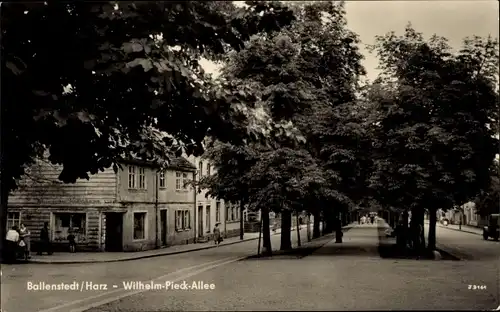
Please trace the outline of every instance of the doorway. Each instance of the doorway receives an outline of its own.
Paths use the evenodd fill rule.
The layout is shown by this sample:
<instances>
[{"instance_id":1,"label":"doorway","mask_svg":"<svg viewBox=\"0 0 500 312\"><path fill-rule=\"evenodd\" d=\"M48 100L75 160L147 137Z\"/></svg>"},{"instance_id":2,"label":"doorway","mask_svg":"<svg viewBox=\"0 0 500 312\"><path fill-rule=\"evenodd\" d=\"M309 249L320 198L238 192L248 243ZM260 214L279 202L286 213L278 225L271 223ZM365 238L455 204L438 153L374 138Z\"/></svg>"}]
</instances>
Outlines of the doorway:
<instances>
[{"instance_id":1,"label":"doorway","mask_svg":"<svg viewBox=\"0 0 500 312\"><path fill-rule=\"evenodd\" d=\"M118 252L123 251L123 213L105 213L105 217L106 219L105 223L106 227L105 236L105 251L112 252Z\"/></svg>"},{"instance_id":2,"label":"doorway","mask_svg":"<svg viewBox=\"0 0 500 312\"><path fill-rule=\"evenodd\" d=\"M160 210L160 223L161 232L160 234L161 246L166 246L167 244L167 211L166 209L164 210Z\"/></svg>"},{"instance_id":3,"label":"doorway","mask_svg":"<svg viewBox=\"0 0 500 312\"><path fill-rule=\"evenodd\" d=\"M203 237L203 206L198 206L198 235L199 237Z\"/></svg>"},{"instance_id":4,"label":"doorway","mask_svg":"<svg viewBox=\"0 0 500 312\"><path fill-rule=\"evenodd\" d=\"M211 216L210 207L208 204L206 207L205 219L206 217L206 232L209 233L210 233L211 229Z\"/></svg>"}]
</instances>

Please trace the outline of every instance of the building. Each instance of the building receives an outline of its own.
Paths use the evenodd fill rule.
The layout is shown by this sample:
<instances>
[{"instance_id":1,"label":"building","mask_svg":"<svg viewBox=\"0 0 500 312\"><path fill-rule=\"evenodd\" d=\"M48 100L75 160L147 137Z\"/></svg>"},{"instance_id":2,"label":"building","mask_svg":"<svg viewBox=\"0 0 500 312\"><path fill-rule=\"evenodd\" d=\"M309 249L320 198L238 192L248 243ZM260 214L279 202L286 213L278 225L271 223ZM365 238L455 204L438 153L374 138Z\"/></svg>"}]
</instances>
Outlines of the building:
<instances>
[{"instance_id":1,"label":"building","mask_svg":"<svg viewBox=\"0 0 500 312\"><path fill-rule=\"evenodd\" d=\"M197 241L203 241L211 238L213 234L213 229L216 223L220 223L220 228L223 232L225 237L231 237L238 236L240 227L239 223L240 217L239 211L239 206L231 203L226 202L222 199L218 199L206 196L208 190L202 190L201 193L196 194L197 236ZM196 174L196 178L198 181L205 176L215 173L215 170L208 160L198 157L191 156L187 158L197 169Z\"/></svg>"},{"instance_id":2,"label":"building","mask_svg":"<svg viewBox=\"0 0 500 312\"><path fill-rule=\"evenodd\" d=\"M96 251L138 251L194 242L196 230L193 225L196 220L194 213L196 197L194 188L185 183L194 178L196 168L184 158L177 158L172 161L170 168L160 172L149 164L138 161L130 161L122 164L117 173L110 168L91 176L89 180L79 180L73 184L64 184L57 180L61 167L50 164L47 160L39 160L29 170L28 175L20 182L20 188L9 196L8 225L24 223L32 233L33 249L36 250L37 239L44 222L49 222L51 239L56 250L67 247L67 236L70 229L75 233L79 250Z\"/></svg>"},{"instance_id":3,"label":"building","mask_svg":"<svg viewBox=\"0 0 500 312\"><path fill-rule=\"evenodd\" d=\"M462 218L462 225L465 225L477 227L481 227L487 224L487 217L483 217L478 214L475 205L476 204L472 202L468 202L456 209L452 209L445 212L440 211L440 215L444 218L448 219L451 222L449 223L459 225Z\"/></svg>"}]
</instances>

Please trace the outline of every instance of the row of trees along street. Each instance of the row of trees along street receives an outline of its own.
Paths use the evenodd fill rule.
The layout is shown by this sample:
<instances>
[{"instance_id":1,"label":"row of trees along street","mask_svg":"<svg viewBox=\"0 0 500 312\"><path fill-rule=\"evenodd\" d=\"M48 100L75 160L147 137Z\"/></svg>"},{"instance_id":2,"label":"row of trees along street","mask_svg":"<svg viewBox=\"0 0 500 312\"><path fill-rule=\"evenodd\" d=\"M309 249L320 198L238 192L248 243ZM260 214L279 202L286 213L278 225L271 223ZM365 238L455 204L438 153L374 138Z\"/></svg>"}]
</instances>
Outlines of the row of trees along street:
<instances>
[{"instance_id":1,"label":"row of trees along street","mask_svg":"<svg viewBox=\"0 0 500 312\"><path fill-rule=\"evenodd\" d=\"M319 237L319 216L325 220L324 233L341 230L340 214L377 206L395 211L406 217L411 210L413 224L423 223L424 211L430 212L429 249L435 249L436 209L446 210L471 200L486 202L491 199L494 159L498 149L498 67L498 42L492 38L468 37L458 51L453 51L443 38L436 36L426 39L409 25L401 36L391 33L376 38L372 51L379 56L381 73L374 82L364 82L358 36L348 29L343 3L323 2L276 2L252 1L237 7L233 2L190 1L181 3L167 2L109 3L8 3L2 5L2 50L1 231L5 230L8 196L35 158L48 151L52 163L62 165L61 182L72 183L111 166L117 171L120 160L133 156L165 166L174 155L186 154L207 157L214 165L216 173L193 183L196 187L208 189L208 194L263 212L264 253L270 254L269 210L282 215L281 249L291 249L291 213L305 211L315 216L313 237ZM222 65L221 74L216 78L205 72L199 62L201 57Z\"/></svg>"}]
</instances>

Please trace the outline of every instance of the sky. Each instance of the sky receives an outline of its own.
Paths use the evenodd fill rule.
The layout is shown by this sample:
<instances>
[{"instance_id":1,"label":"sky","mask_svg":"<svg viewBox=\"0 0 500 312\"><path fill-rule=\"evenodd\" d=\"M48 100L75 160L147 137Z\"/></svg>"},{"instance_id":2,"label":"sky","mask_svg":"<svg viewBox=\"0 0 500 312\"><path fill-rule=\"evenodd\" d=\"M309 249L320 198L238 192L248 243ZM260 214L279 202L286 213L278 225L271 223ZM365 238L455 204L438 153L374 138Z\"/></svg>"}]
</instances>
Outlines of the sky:
<instances>
[{"instance_id":1,"label":"sky","mask_svg":"<svg viewBox=\"0 0 500 312\"><path fill-rule=\"evenodd\" d=\"M362 43L361 48L365 57L364 64L369 79L376 78L378 62L376 56L369 54L366 50L365 44L372 44L376 35L383 35L391 31L401 35L406 25L411 22L416 31L421 32L428 38L434 34L447 38L451 47L456 49L460 48L463 37L477 35L486 37L491 34L495 38L499 38L499 2L495 0L482 1L478 0L452 1L439 0L425 1L389 1L350 1L346 2L347 19L349 28L360 36Z\"/></svg>"},{"instance_id":2,"label":"sky","mask_svg":"<svg viewBox=\"0 0 500 312\"><path fill-rule=\"evenodd\" d=\"M366 44L372 44L376 35L383 35L391 31L402 34L409 21L417 31L423 33L426 38L436 34L447 38L452 48L459 49L463 37L476 35L499 37L499 3L495 0L482 1L478 0L450 1L443 0L421 1L396 1L392 0L380 1L366 0L368 1L346 1L348 27L359 35L362 42L360 48L365 58L363 64L367 71L367 77L371 80L376 78L378 62L376 56L370 54L366 49ZM216 72L216 66L205 61L203 65L208 72Z\"/></svg>"}]
</instances>

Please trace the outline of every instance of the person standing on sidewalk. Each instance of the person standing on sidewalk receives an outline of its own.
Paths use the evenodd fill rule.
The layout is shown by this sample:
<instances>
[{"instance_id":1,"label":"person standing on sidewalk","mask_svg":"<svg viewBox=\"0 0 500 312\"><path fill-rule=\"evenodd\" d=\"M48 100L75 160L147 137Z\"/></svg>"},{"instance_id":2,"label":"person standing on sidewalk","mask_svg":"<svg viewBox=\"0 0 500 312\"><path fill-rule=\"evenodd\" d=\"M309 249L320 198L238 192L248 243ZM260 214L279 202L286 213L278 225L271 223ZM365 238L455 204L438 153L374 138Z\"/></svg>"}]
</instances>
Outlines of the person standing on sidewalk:
<instances>
[{"instance_id":1,"label":"person standing on sidewalk","mask_svg":"<svg viewBox=\"0 0 500 312\"><path fill-rule=\"evenodd\" d=\"M52 254L50 239L49 234L48 222L45 222L40 234L41 245L41 249L38 251L37 255L42 255L43 252L47 252L49 256L50 255Z\"/></svg>"},{"instance_id":2,"label":"person standing on sidewalk","mask_svg":"<svg viewBox=\"0 0 500 312\"><path fill-rule=\"evenodd\" d=\"M31 234L24 224L21 224L19 234L20 232L20 238L24 243L23 249L24 251L23 255L24 255L25 260L27 260L31 258L30 255L31 248L30 239Z\"/></svg>"},{"instance_id":3,"label":"person standing on sidewalk","mask_svg":"<svg viewBox=\"0 0 500 312\"><path fill-rule=\"evenodd\" d=\"M7 261L7 263L14 263L17 257L18 246L19 238L19 234L17 230L17 226L14 226L7 232L6 237L6 242L5 257Z\"/></svg>"},{"instance_id":4,"label":"person standing on sidewalk","mask_svg":"<svg viewBox=\"0 0 500 312\"><path fill-rule=\"evenodd\" d=\"M69 234L67 238L69 243L69 248L71 253L75 253L76 251L76 238L74 234L74 232L72 228L71 227L68 231Z\"/></svg>"}]
</instances>

